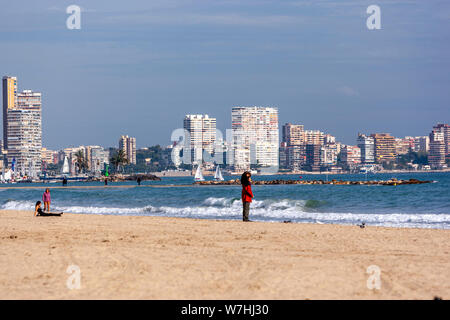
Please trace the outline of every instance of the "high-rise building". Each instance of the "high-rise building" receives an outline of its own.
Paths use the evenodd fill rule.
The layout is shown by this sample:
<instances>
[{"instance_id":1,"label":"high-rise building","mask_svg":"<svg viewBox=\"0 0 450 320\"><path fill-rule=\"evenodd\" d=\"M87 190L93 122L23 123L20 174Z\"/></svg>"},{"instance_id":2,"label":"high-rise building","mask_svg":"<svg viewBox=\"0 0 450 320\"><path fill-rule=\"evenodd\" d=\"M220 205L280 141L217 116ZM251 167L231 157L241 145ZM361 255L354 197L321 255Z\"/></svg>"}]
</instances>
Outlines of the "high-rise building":
<instances>
[{"instance_id":1,"label":"high-rise building","mask_svg":"<svg viewBox=\"0 0 450 320\"><path fill-rule=\"evenodd\" d=\"M433 127L433 131L440 132L443 134L444 144L445 148L445 152L446 156L449 156L450 154L450 125L448 124L442 124L440 123Z\"/></svg>"},{"instance_id":2,"label":"high-rise building","mask_svg":"<svg viewBox=\"0 0 450 320\"><path fill-rule=\"evenodd\" d=\"M367 164L371 164L375 162L375 155L374 138L371 136L367 136L364 134L359 133L358 136L357 141L357 145L360 149L361 159L361 163Z\"/></svg>"},{"instance_id":3,"label":"high-rise building","mask_svg":"<svg viewBox=\"0 0 450 320\"><path fill-rule=\"evenodd\" d=\"M3 98L3 147L6 151L7 147L7 126L8 128L7 121L7 111L16 108L17 88L17 78L15 77L4 76L2 80Z\"/></svg>"},{"instance_id":4,"label":"high-rise building","mask_svg":"<svg viewBox=\"0 0 450 320\"><path fill-rule=\"evenodd\" d=\"M419 136L414 138L414 151L417 152L428 152L429 150L429 136Z\"/></svg>"},{"instance_id":5,"label":"high-rise building","mask_svg":"<svg viewBox=\"0 0 450 320\"><path fill-rule=\"evenodd\" d=\"M322 145L324 144L324 140L325 134L319 130L305 130L304 132L305 136L304 141L305 139L305 144L309 144Z\"/></svg>"},{"instance_id":6,"label":"high-rise building","mask_svg":"<svg viewBox=\"0 0 450 320\"><path fill-rule=\"evenodd\" d=\"M354 167L361 163L361 150L359 147L346 145L341 150L341 162L346 166L350 167Z\"/></svg>"},{"instance_id":7,"label":"high-rise building","mask_svg":"<svg viewBox=\"0 0 450 320\"><path fill-rule=\"evenodd\" d=\"M337 163L337 157L339 153L338 150L338 145L335 143L327 143L322 146L321 145L320 156L320 162L321 166L327 167L331 167L336 165Z\"/></svg>"},{"instance_id":8,"label":"high-rise building","mask_svg":"<svg viewBox=\"0 0 450 320\"><path fill-rule=\"evenodd\" d=\"M104 149L103 147L97 146L89 146L89 150L88 155L89 153L88 162L89 170L94 173L97 174L101 172L104 168L104 164L109 164L109 151Z\"/></svg>"},{"instance_id":9,"label":"high-rise building","mask_svg":"<svg viewBox=\"0 0 450 320\"><path fill-rule=\"evenodd\" d=\"M42 148L41 151L41 155L42 163L47 165L52 164L57 164L59 160L58 157L58 151L56 151L50 150L46 148Z\"/></svg>"},{"instance_id":10,"label":"high-rise building","mask_svg":"<svg viewBox=\"0 0 450 320\"><path fill-rule=\"evenodd\" d=\"M305 147L306 153L306 168L311 171L319 171L320 169L320 165L321 145L319 144L306 144L306 149Z\"/></svg>"},{"instance_id":11,"label":"high-rise building","mask_svg":"<svg viewBox=\"0 0 450 320\"><path fill-rule=\"evenodd\" d=\"M261 167L270 167L274 168L279 166L279 142L278 119L278 109L273 107L253 107L232 107L232 144L233 166L236 171L249 170L252 164Z\"/></svg>"},{"instance_id":12,"label":"high-rise building","mask_svg":"<svg viewBox=\"0 0 450 320\"><path fill-rule=\"evenodd\" d=\"M297 125L289 123L286 123L286 124L282 126L282 142L285 142L288 147L293 146L297 146L302 145L305 143L305 139L304 126L302 125Z\"/></svg>"},{"instance_id":13,"label":"high-rise building","mask_svg":"<svg viewBox=\"0 0 450 320\"><path fill-rule=\"evenodd\" d=\"M124 151L125 154L129 164L136 164L136 138L132 137L130 137L127 135L122 135L120 139L119 140L119 149Z\"/></svg>"},{"instance_id":14,"label":"high-rise building","mask_svg":"<svg viewBox=\"0 0 450 320\"><path fill-rule=\"evenodd\" d=\"M280 151L280 165L281 163L281 157L283 160L282 164L284 167L294 171L300 170L306 163L306 153L305 134L304 125L287 123L282 126L282 141L283 147Z\"/></svg>"},{"instance_id":15,"label":"high-rise building","mask_svg":"<svg viewBox=\"0 0 450 320\"><path fill-rule=\"evenodd\" d=\"M376 162L379 163L391 162L395 161L396 157L395 150L395 138L387 133L377 133L370 136L374 138L374 146L375 154L374 152Z\"/></svg>"},{"instance_id":16,"label":"high-rise building","mask_svg":"<svg viewBox=\"0 0 450 320\"><path fill-rule=\"evenodd\" d=\"M445 164L445 137L443 132L439 130L434 129L430 134L430 147L428 159L429 164L432 169L441 169Z\"/></svg>"},{"instance_id":17,"label":"high-rise building","mask_svg":"<svg viewBox=\"0 0 450 320\"><path fill-rule=\"evenodd\" d=\"M331 135L332 134L325 134L323 137L323 143L326 145L336 144L336 137Z\"/></svg>"},{"instance_id":18,"label":"high-rise building","mask_svg":"<svg viewBox=\"0 0 450 320\"><path fill-rule=\"evenodd\" d=\"M190 137L190 141L188 141L188 145L190 149L191 153L191 160L193 164L201 164L204 160L204 152L211 156L213 155L216 141L216 118L212 118L207 115L197 115L191 114L185 116L183 124L184 129L189 133Z\"/></svg>"},{"instance_id":19,"label":"high-rise building","mask_svg":"<svg viewBox=\"0 0 450 320\"><path fill-rule=\"evenodd\" d=\"M6 109L6 140L8 165L12 165L15 160L15 172L25 175L37 176L41 172L42 126L41 93L33 92L30 90L26 90L16 94L15 106L11 109L9 105Z\"/></svg>"}]
</instances>

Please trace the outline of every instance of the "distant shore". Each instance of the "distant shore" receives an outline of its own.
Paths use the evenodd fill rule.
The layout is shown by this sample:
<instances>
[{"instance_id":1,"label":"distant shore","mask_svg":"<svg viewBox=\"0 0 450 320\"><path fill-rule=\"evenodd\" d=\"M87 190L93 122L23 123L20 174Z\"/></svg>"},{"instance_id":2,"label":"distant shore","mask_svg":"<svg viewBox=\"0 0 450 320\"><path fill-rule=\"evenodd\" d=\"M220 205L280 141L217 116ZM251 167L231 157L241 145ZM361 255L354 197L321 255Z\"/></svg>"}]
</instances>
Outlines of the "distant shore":
<instances>
[{"instance_id":1,"label":"distant shore","mask_svg":"<svg viewBox=\"0 0 450 320\"><path fill-rule=\"evenodd\" d=\"M294 172L279 172L274 174L270 174L258 173L257 176L274 175L336 175L341 175L360 174L358 173L343 172L341 173L329 172L321 171L323 172L300 171ZM374 173L368 173L369 175L378 174L387 174L410 173L435 173L450 172L450 168L445 170L422 170L418 171L414 170L388 170L378 171ZM184 177L195 176L191 172L179 171L170 171L168 172L152 172L153 175L163 178L164 177ZM214 176L215 172L213 171L203 171L203 176ZM224 175L229 175L224 172ZM234 176L238 175L237 172Z\"/></svg>"},{"instance_id":2,"label":"distant shore","mask_svg":"<svg viewBox=\"0 0 450 320\"><path fill-rule=\"evenodd\" d=\"M139 216L112 216L81 214L65 214L61 217L33 217L32 211L11 211L1 210L0 215L0 270L0 299L309 299L417 299L450 298L450 246L449 242L450 230L367 227L363 229L357 226L243 222ZM67 283L70 276L67 272L69 265L80 270L81 289L68 289ZM380 271L380 287L371 289L367 270L370 265Z\"/></svg>"}]
</instances>

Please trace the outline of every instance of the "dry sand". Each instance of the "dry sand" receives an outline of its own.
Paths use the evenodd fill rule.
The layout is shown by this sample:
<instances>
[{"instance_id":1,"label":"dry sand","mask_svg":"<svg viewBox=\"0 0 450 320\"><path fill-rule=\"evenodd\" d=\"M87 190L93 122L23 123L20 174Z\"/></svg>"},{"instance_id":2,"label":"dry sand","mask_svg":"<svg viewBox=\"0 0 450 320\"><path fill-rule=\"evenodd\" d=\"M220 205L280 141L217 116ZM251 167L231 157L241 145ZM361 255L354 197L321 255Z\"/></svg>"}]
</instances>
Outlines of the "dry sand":
<instances>
[{"instance_id":1,"label":"dry sand","mask_svg":"<svg viewBox=\"0 0 450 320\"><path fill-rule=\"evenodd\" d=\"M221 299L432 299L436 296L450 299L450 230L407 229L351 226L242 222L150 217L65 214L61 217L33 217L33 212L19 211L0 211L0 299ZM69 276L66 272L69 265L78 265L81 271L81 288L69 290L66 283ZM377 265L381 271L381 289L367 289L367 267Z\"/></svg>"}]
</instances>

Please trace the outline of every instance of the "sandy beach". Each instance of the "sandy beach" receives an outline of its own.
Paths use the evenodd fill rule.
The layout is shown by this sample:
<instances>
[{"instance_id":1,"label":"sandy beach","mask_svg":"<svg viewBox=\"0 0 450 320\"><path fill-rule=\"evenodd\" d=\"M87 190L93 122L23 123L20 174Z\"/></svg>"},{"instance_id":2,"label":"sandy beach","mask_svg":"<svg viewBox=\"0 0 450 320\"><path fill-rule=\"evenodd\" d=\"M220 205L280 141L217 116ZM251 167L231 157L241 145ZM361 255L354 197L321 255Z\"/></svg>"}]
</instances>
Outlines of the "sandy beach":
<instances>
[{"instance_id":1,"label":"sandy beach","mask_svg":"<svg viewBox=\"0 0 450 320\"><path fill-rule=\"evenodd\" d=\"M369 226L363 229L356 226L322 225L203 220L134 216L116 216L77 214L65 214L61 217L33 217L32 211L0 211L0 299L432 299L436 296L446 299L450 298L450 230L384 228ZM369 275L366 270L371 264L380 268L380 289L367 289ZM67 267L77 265L80 271L80 289L69 289Z\"/></svg>"}]
</instances>

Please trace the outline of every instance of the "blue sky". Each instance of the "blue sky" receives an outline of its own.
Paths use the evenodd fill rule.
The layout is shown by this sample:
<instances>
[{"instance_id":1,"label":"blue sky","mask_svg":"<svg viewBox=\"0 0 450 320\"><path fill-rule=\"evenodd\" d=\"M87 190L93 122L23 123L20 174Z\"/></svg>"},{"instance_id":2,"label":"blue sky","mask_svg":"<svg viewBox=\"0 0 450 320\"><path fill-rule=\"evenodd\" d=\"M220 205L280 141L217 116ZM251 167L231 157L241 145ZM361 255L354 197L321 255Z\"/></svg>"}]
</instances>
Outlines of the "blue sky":
<instances>
[{"instance_id":1,"label":"blue sky","mask_svg":"<svg viewBox=\"0 0 450 320\"><path fill-rule=\"evenodd\" d=\"M450 121L450 2L433 0L335 1L260 1L252 0L184 1L178 0L134 1L88 1L70 0L10 1L0 0L0 68L2 75L18 76L19 90L30 89L43 92L43 145L54 149L81 144L116 145L121 134L135 135L139 147L156 144L169 145L172 130L181 126L186 113L205 113L217 118L218 129L231 128L231 107L237 105L275 106L279 108L280 125L287 122L304 124L306 129L319 129L335 135L343 143L354 144L358 132L389 132L397 136L428 134L434 123ZM65 8L72 3L82 7L81 30L67 30ZM366 25L366 9L371 3L381 7L381 30L367 30Z\"/></svg>"}]
</instances>

